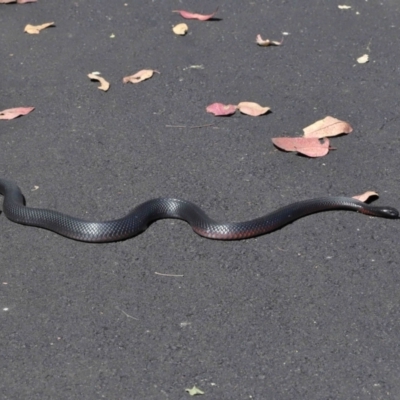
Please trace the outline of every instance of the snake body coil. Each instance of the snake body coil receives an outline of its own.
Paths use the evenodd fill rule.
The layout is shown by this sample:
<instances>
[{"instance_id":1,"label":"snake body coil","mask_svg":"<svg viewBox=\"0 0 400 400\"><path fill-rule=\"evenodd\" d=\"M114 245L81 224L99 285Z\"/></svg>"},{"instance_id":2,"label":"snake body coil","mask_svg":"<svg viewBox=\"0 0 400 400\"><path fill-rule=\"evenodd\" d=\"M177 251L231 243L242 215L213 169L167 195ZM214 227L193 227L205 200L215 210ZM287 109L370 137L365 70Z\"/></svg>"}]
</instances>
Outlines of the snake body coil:
<instances>
[{"instance_id":1,"label":"snake body coil","mask_svg":"<svg viewBox=\"0 0 400 400\"><path fill-rule=\"evenodd\" d=\"M51 210L25 207L24 198L20 189L14 182L0 179L0 194L4 196L3 205L3 211L7 218L17 223L44 228L69 238L86 242L109 242L123 240L137 235L146 230L150 224L159 219L172 218L185 220L197 234L206 238L224 240L235 240L249 238L268 233L280 228L300 218L318 212L330 210L351 210L372 216L388 218L399 218L399 213L397 209L390 207L378 207L367 204L352 198L342 197L326 197L301 201L288 205L259 218L244 222L233 223L217 222L208 217L203 210L196 205L186 200L170 198L160 198L147 201L139 205L123 218L102 222L90 222Z\"/></svg>"}]
</instances>

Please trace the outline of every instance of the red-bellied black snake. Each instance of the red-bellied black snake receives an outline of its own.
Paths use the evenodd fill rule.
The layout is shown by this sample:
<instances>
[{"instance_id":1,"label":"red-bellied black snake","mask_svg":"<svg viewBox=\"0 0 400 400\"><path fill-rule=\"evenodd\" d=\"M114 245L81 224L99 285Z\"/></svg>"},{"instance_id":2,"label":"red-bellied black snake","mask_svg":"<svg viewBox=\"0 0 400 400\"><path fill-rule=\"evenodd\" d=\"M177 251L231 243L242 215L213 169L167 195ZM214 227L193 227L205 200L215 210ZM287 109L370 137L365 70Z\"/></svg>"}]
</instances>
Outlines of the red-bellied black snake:
<instances>
[{"instance_id":1,"label":"red-bellied black snake","mask_svg":"<svg viewBox=\"0 0 400 400\"><path fill-rule=\"evenodd\" d=\"M4 196L3 205L3 211L7 218L17 223L44 228L69 238L86 242L110 242L122 240L135 236L146 230L151 223L159 219L170 218L185 220L197 234L206 238L224 240L234 240L250 238L271 232L305 216L322 211L335 210L350 210L372 216L395 219L400 217L397 209L390 207L378 207L367 204L353 198L343 197L325 197L301 201L290 204L259 218L248 221L235 223L217 222L208 217L203 210L196 205L186 200L170 198L160 198L147 201L134 208L129 214L122 218L114 220L101 222L91 222L80 219L52 210L26 207L24 203L24 198L20 189L14 182L0 179L0 194Z\"/></svg>"}]
</instances>

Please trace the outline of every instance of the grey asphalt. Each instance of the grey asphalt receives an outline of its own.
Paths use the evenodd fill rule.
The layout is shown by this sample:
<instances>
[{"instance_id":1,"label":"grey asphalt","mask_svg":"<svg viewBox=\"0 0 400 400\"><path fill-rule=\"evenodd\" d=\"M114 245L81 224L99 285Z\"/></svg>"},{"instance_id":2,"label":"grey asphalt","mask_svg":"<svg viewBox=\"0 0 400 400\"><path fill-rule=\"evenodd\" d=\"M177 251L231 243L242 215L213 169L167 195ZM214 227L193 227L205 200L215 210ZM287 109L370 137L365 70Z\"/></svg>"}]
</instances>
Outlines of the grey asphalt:
<instances>
[{"instance_id":1,"label":"grey asphalt","mask_svg":"<svg viewBox=\"0 0 400 400\"><path fill-rule=\"evenodd\" d=\"M0 121L0 176L18 182L29 206L53 209L86 219L103 220L121 217L140 202L159 196L183 197L201 206L210 216L222 220L248 220L297 200L330 195L352 196L373 188L381 195L375 204L400 207L399 109L400 99L400 4L398 0L372 1L215 1L40 0L36 3L0 5L0 110L21 106L34 106L34 113L11 121ZM0 399L191 399L185 389L195 386L204 392L202 399L400 399L400 280L399 261L400 223L341 210L311 215L269 235L238 242L211 241L197 236L184 221L160 220L138 237L111 244L88 244L69 240L49 231L15 224L0 214ZM354 132L331 140L336 149L323 158L312 159L276 150L270 140L277 136L301 136L302 128L328 115L350 122ZM217 102L236 104L247 100L271 107L272 113L256 118L239 114L219 119L205 112L206 105ZM147 67L161 72L142 84L122 84L122 78ZM184 20L172 10L182 9L208 14L220 6L214 20L205 22ZM98 70L112 85L105 94L86 75ZM25 24L56 23L36 36L23 33ZM256 34L278 41L287 32L281 47L257 47ZM186 37L174 36L171 27L185 21L190 27ZM356 63L362 54L369 54L368 64ZM352 9L340 10L338 4L349 4Z\"/></svg>"}]
</instances>

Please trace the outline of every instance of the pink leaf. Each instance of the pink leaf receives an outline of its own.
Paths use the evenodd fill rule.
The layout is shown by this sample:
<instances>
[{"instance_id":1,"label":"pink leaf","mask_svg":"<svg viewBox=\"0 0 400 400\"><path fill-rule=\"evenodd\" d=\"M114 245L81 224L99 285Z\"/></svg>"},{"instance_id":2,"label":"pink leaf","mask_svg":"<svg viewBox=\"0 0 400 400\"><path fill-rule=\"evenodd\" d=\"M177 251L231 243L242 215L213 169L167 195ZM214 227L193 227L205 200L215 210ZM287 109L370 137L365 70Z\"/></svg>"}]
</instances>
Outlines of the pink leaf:
<instances>
[{"instance_id":1,"label":"pink leaf","mask_svg":"<svg viewBox=\"0 0 400 400\"><path fill-rule=\"evenodd\" d=\"M0 0L0 4L16 3L21 4L33 2L35 2L38 0Z\"/></svg>"},{"instance_id":2,"label":"pink leaf","mask_svg":"<svg viewBox=\"0 0 400 400\"><path fill-rule=\"evenodd\" d=\"M231 115L235 113L237 107L234 105L228 104L230 105L225 105L221 103L214 103L208 106L207 105L206 111L210 113L212 113L217 116L224 116Z\"/></svg>"},{"instance_id":3,"label":"pink leaf","mask_svg":"<svg viewBox=\"0 0 400 400\"><path fill-rule=\"evenodd\" d=\"M316 138L300 138L283 137L279 138L273 138L272 141L274 145L283 150L288 151L295 151L309 157L321 157L326 155L329 151L329 140L325 138L322 143Z\"/></svg>"},{"instance_id":4,"label":"pink leaf","mask_svg":"<svg viewBox=\"0 0 400 400\"><path fill-rule=\"evenodd\" d=\"M1 111L0 112L0 119L9 120L16 118L20 116L25 115L29 113L34 110L34 107L20 107L16 108L8 109Z\"/></svg>"},{"instance_id":5,"label":"pink leaf","mask_svg":"<svg viewBox=\"0 0 400 400\"><path fill-rule=\"evenodd\" d=\"M218 7L213 14L205 15L201 14L193 13L183 10L175 10L172 12L176 12L180 14L183 18L188 19L196 19L201 21L205 21L210 19L217 13L218 9Z\"/></svg>"}]
</instances>

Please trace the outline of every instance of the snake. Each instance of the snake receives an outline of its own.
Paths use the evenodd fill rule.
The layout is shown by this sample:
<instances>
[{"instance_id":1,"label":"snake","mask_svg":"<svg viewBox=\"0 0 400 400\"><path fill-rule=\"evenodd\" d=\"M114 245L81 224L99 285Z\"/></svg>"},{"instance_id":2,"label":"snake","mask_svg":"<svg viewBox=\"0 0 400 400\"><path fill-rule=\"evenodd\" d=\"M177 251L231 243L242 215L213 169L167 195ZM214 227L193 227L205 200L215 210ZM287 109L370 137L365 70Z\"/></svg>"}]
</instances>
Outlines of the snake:
<instances>
[{"instance_id":1,"label":"snake","mask_svg":"<svg viewBox=\"0 0 400 400\"><path fill-rule=\"evenodd\" d=\"M79 241L96 243L120 241L136 236L143 232L155 221L168 218L184 220L190 225L194 232L205 238L223 240L237 240L251 238L272 232L300 218L319 212L333 210L350 210L371 216L394 219L399 219L399 211L392 207L373 206L356 199L348 197L324 197L298 201L280 208L261 217L243 222L218 222L212 219L197 205L189 201L177 198L158 198L147 201L135 207L132 211L122 218L100 222L92 222L81 219L49 209L33 208L25 206L25 198L16 183L0 178L0 193L3 197L3 212L7 218L15 223L47 229L65 237Z\"/></svg>"}]
</instances>

